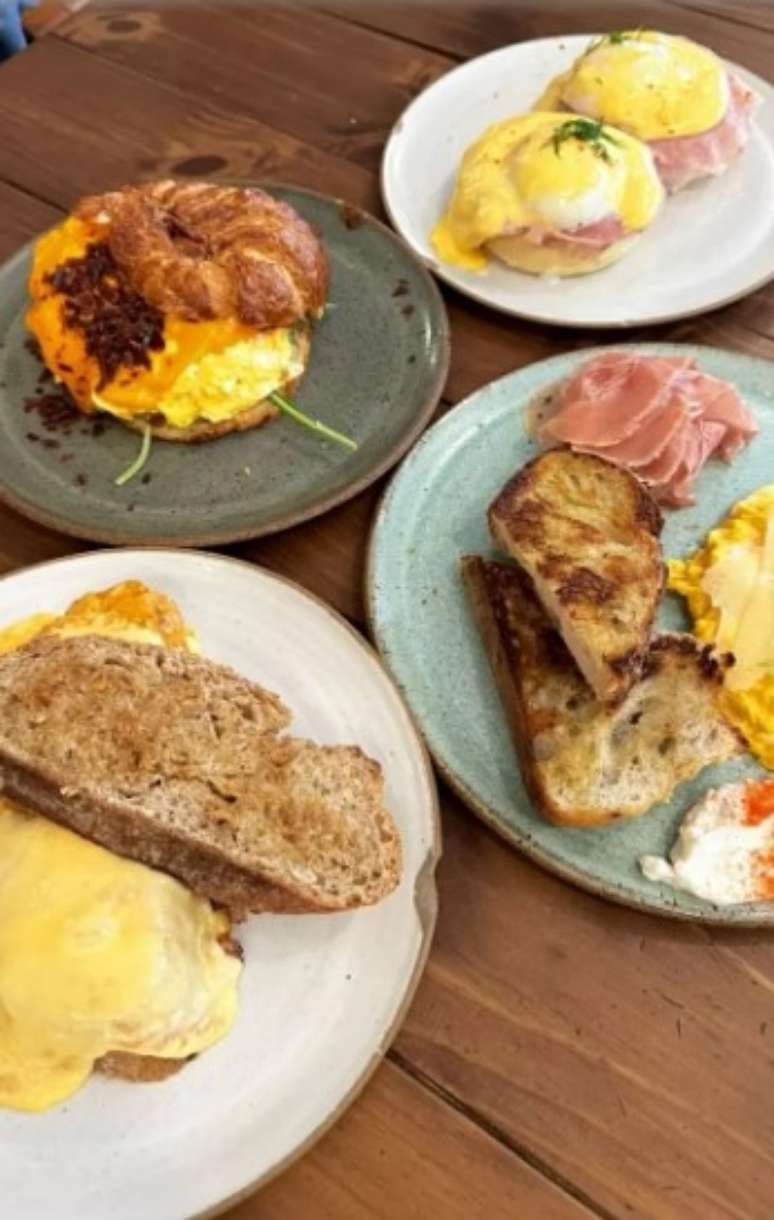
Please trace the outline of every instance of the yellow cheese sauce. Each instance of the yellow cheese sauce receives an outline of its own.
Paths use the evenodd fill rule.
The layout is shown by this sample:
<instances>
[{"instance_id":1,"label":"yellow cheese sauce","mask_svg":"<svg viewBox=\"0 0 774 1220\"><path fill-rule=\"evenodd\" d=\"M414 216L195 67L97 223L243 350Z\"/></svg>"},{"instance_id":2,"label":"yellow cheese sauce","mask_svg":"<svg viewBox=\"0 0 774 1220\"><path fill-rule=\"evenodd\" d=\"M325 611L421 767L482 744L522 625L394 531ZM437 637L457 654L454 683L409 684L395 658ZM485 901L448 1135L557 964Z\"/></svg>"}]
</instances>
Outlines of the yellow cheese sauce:
<instances>
[{"instance_id":1,"label":"yellow cheese sauce","mask_svg":"<svg viewBox=\"0 0 774 1220\"><path fill-rule=\"evenodd\" d=\"M64 314L65 298L53 288L48 276L65 262L82 257L90 243L104 241L107 233L72 216L37 242L30 282L31 305L27 317L28 327L37 340L46 366L67 387L78 406L87 413L102 410L123 418L159 413L172 426L184 428L199 420L217 422L234 417L301 375L304 366L291 328L257 331L233 317L193 323L172 315L164 319L164 349L148 352L150 368L127 367L119 369L108 385L100 387L101 371L96 361L88 353L82 332L66 323Z\"/></svg>"}]
</instances>

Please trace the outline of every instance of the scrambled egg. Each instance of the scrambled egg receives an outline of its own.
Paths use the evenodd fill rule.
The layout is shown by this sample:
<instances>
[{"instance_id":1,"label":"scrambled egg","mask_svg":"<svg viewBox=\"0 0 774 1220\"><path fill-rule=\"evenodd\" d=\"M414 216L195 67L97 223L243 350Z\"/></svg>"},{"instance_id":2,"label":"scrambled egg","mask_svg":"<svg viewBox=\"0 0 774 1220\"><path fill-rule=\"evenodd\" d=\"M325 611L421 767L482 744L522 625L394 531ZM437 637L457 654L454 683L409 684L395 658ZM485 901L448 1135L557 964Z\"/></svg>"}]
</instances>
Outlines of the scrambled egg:
<instances>
[{"instance_id":1,"label":"scrambled egg","mask_svg":"<svg viewBox=\"0 0 774 1220\"><path fill-rule=\"evenodd\" d=\"M105 240L98 227L72 217L40 239L36 246L30 285L31 306L26 322L39 344L46 367L67 387L79 407L87 413L101 410L127 420L138 415L161 414L170 425L183 429L198 421L219 422L234 417L301 375L305 363L292 327L259 332L234 318L192 323L176 317L165 318L163 350L149 352L150 368L120 368L108 385L100 388L101 373L97 362L88 354L82 331L65 323L64 298L47 279L65 261L82 257L90 243ZM277 412L267 404L267 416Z\"/></svg>"},{"instance_id":2,"label":"scrambled egg","mask_svg":"<svg viewBox=\"0 0 774 1220\"><path fill-rule=\"evenodd\" d=\"M516 229L534 227L540 230L571 230L617 217L629 233L642 230L653 220L665 196L648 149L624 132L610 130L597 142L572 138L555 138L572 119L568 114L532 113L493 124L463 155L449 209L432 233L434 249L442 261L475 271L486 267L486 243Z\"/></svg>"},{"instance_id":3,"label":"scrambled egg","mask_svg":"<svg viewBox=\"0 0 774 1220\"><path fill-rule=\"evenodd\" d=\"M553 80L536 104L535 110L557 109L563 105L571 110L625 129L644 141L691 135L707 131L722 121L728 108L729 90L727 74L720 60L709 50L685 38L648 31L632 31L606 35L595 42L566 72Z\"/></svg>"},{"instance_id":4,"label":"scrambled egg","mask_svg":"<svg viewBox=\"0 0 774 1220\"><path fill-rule=\"evenodd\" d=\"M752 752L767 768L774 769L774 485L767 485L736 505L726 519L709 534L702 548L685 561L670 561L668 587L686 597L698 639L713 644L719 652L733 652L736 664L727 672L722 696L724 712L746 737Z\"/></svg>"},{"instance_id":5,"label":"scrambled egg","mask_svg":"<svg viewBox=\"0 0 774 1220\"><path fill-rule=\"evenodd\" d=\"M40 1113L68 1098L86 1081L98 1058L112 1050L179 1060L206 1049L228 1033L237 1012L240 962L220 944L229 931L228 919L171 877L116 855L0 797L0 1107ZM0 632L0 653L21 646L40 633L73 634L90 633L199 650L173 601L136 581L80 598L61 616L37 614Z\"/></svg>"}]
</instances>

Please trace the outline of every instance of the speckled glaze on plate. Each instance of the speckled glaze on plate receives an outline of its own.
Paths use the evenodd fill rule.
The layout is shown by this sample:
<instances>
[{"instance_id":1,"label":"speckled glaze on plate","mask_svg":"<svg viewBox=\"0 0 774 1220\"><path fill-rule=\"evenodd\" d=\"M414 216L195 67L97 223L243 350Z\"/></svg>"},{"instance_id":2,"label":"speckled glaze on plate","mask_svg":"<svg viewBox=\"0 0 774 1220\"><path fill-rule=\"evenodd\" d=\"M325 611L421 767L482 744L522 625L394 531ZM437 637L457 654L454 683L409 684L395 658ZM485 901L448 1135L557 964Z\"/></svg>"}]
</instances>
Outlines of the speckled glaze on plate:
<instances>
[{"instance_id":1,"label":"speckled glaze on plate","mask_svg":"<svg viewBox=\"0 0 774 1220\"><path fill-rule=\"evenodd\" d=\"M774 905L754 904L722 908L644 879L637 864L644 853L667 854L684 812L711 787L728 780L762 772L749 756L705 771L693 781L679 787L673 800L632 821L597 830L562 829L545 822L528 798L490 668L471 615L459 573L459 560L466 552L495 557L484 511L507 478L539 450L524 431L525 408L534 396L571 372L583 359L605 347L573 352L521 369L481 389L436 424L413 450L386 491L372 533L367 578L368 612L380 652L407 699L442 773L475 813L516 846L550 870L581 887L627 905L664 915L710 923L753 925L774 924ZM696 356L701 369L734 382L760 421L760 436L729 466L711 460L698 480L696 506L666 514L662 538L665 557L680 557L695 549L734 503L774 478L774 364L735 353L695 345L629 344L618 347L648 353ZM657 620L666 629L688 629L680 598L667 594Z\"/></svg>"},{"instance_id":2,"label":"speckled glaze on plate","mask_svg":"<svg viewBox=\"0 0 774 1220\"><path fill-rule=\"evenodd\" d=\"M448 366L448 326L444 306L431 276L389 228L350 205L306 190L267 184L267 189L294 206L321 233L331 264L330 304L334 305L314 331L310 365L295 398L301 408L359 442L356 454L321 440L284 417L258 429L198 446L156 442L143 475L118 489L113 480L138 454L139 436L107 417L105 432L96 439L86 418L66 437L43 432L34 413L24 413L24 401L33 394L41 366L25 346L24 318L31 247L24 248L0 269L0 498L27 517L68 534L110 544L214 545L269 534L316 516L356 494L393 465L425 427L439 399ZM29 439L29 432L60 443L57 449Z\"/></svg>"}]
</instances>

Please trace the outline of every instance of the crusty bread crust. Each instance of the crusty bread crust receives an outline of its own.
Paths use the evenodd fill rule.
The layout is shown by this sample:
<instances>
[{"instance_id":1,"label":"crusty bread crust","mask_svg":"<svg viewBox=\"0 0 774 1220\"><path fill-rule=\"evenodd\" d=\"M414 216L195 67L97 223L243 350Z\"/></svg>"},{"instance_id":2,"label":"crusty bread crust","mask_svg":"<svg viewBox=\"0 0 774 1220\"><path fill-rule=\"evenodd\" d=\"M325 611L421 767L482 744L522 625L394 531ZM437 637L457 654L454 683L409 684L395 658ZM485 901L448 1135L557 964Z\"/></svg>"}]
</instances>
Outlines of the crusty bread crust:
<instances>
[{"instance_id":1,"label":"crusty bread crust","mask_svg":"<svg viewBox=\"0 0 774 1220\"><path fill-rule=\"evenodd\" d=\"M182 429L165 422L159 422L159 416L116 417L130 429L141 433L150 426L151 435L156 439L177 443L197 444L213 440L235 432L244 432L264 425L279 414L279 410L269 399L265 398L231 418L216 422L200 420ZM296 341L298 354L304 365L304 372L308 363L311 340L308 328L299 328ZM282 393L291 398L303 379L303 374L283 387Z\"/></svg>"},{"instance_id":2,"label":"crusty bread crust","mask_svg":"<svg viewBox=\"0 0 774 1220\"><path fill-rule=\"evenodd\" d=\"M173 874L195 891L227 907L235 919L250 912L295 912L341 910L376 902L397 886L401 871L400 836L384 805L381 767L355 747L319 745L280 735L290 718L280 699L230 670L189 653L91 636L69 638L43 637L0 659L0 786L13 799L118 853Z\"/></svg>"},{"instance_id":3,"label":"crusty bread crust","mask_svg":"<svg viewBox=\"0 0 774 1220\"><path fill-rule=\"evenodd\" d=\"M132 1054L123 1052L110 1052L98 1060L95 1065L95 1070L106 1076L118 1078L131 1083L155 1083L163 1081L178 1073L194 1056L182 1059L172 1059Z\"/></svg>"},{"instance_id":4,"label":"crusty bread crust","mask_svg":"<svg viewBox=\"0 0 774 1220\"><path fill-rule=\"evenodd\" d=\"M525 569L548 616L553 621L587 681L600 700L620 702L641 671L664 582L664 568L658 538L662 523L660 511L647 490L629 471L593 456L558 447L539 455L515 473L487 511L490 530L496 543Z\"/></svg>"},{"instance_id":5,"label":"crusty bread crust","mask_svg":"<svg viewBox=\"0 0 774 1220\"><path fill-rule=\"evenodd\" d=\"M675 633L656 636L648 649L641 677L617 708L598 702L582 679L573 660L539 603L527 574L515 567L467 555L462 562L462 573L518 753L523 779L537 808L550 821L562 826L591 827L643 814L655 804L669 798L675 787L710 764L724 761L746 748L742 737L723 719L718 704L722 665L691 636Z\"/></svg>"}]
</instances>

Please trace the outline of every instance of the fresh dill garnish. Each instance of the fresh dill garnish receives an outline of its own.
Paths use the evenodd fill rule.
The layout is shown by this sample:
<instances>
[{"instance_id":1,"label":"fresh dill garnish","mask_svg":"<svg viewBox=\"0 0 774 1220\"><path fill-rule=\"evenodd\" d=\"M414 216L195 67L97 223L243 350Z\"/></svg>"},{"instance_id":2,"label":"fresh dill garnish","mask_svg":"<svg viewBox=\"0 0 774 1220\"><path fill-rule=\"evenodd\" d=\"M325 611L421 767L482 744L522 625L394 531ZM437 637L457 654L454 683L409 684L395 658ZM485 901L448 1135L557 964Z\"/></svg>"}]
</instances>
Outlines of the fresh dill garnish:
<instances>
[{"instance_id":1,"label":"fresh dill garnish","mask_svg":"<svg viewBox=\"0 0 774 1220\"><path fill-rule=\"evenodd\" d=\"M582 143L587 144L595 155L609 164L611 160L608 144L618 146L619 142L599 121L583 118L575 118L566 121L556 128L545 146L552 146L557 156L561 155L562 144L571 139L575 139Z\"/></svg>"},{"instance_id":2,"label":"fresh dill garnish","mask_svg":"<svg viewBox=\"0 0 774 1220\"><path fill-rule=\"evenodd\" d=\"M583 55L587 55L598 49L606 44L615 45L622 45L628 40L637 40L643 34L643 27L639 27L634 30L628 31L613 31L608 34L599 36L590 43Z\"/></svg>"}]
</instances>

